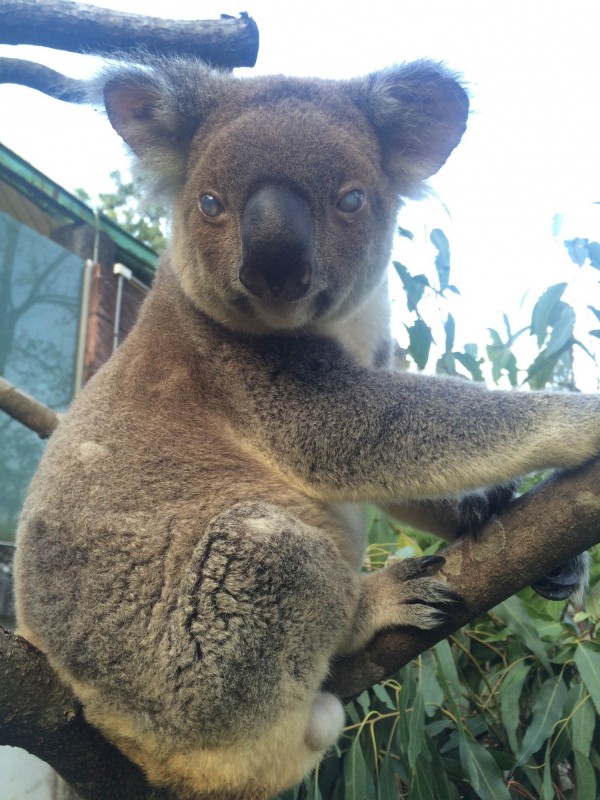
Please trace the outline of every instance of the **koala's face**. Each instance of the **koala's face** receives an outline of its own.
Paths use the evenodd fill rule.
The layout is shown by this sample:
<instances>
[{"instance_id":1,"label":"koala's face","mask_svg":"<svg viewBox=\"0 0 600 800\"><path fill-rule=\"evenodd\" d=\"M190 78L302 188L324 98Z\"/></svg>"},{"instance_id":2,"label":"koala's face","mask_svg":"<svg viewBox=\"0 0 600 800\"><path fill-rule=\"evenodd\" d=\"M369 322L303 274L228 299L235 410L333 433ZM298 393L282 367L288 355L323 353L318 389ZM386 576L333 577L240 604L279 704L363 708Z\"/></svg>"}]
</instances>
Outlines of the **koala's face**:
<instances>
[{"instance_id":1,"label":"koala's face","mask_svg":"<svg viewBox=\"0 0 600 800\"><path fill-rule=\"evenodd\" d=\"M421 62L396 67L352 81L339 82L272 77L243 80L212 71L200 62L172 59L130 67L118 67L109 75L103 92L110 121L138 156L142 172L170 195L174 205L172 262L184 290L197 307L222 324L237 330L260 333L303 328L352 315L382 281L389 255L400 194L410 194L443 164L464 131L469 104L465 92L452 74L436 64Z\"/></svg>"},{"instance_id":2,"label":"koala's face","mask_svg":"<svg viewBox=\"0 0 600 800\"><path fill-rule=\"evenodd\" d=\"M382 168L379 141L356 109L348 102L343 126L338 113L292 97L261 107L250 107L228 119L221 116L197 134L191 148L185 185L175 204L172 260L188 296L214 319L236 328L256 331L298 328L319 321L347 315L363 302L381 280L387 264L399 198Z\"/></svg>"}]
</instances>

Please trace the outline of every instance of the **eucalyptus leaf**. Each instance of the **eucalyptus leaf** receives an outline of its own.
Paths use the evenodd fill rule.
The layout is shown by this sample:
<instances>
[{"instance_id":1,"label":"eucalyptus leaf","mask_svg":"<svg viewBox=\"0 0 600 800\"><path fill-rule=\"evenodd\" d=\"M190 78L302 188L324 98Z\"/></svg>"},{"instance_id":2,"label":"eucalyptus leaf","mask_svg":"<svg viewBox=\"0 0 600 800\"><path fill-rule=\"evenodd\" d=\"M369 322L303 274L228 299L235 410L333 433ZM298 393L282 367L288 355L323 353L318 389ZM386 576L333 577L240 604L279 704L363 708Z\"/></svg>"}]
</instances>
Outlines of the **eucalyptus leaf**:
<instances>
[{"instance_id":1,"label":"eucalyptus leaf","mask_svg":"<svg viewBox=\"0 0 600 800\"><path fill-rule=\"evenodd\" d=\"M590 262L591 266L597 269L600 269L600 242L590 242L587 247L588 255Z\"/></svg>"},{"instance_id":2,"label":"eucalyptus leaf","mask_svg":"<svg viewBox=\"0 0 600 800\"><path fill-rule=\"evenodd\" d=\"M425 745L424 724L425 724L424 701L424 693L422 687L422 673L419 660L417 660L418 668L419 681L409 719L409 738L407 751L409 766L414 770L417 759L422 752Z\"/></svg>"},{"instance_id":3,"label":"eucalyptus leaf","mask_svg":"<svg viewBox=\"0 0 600 800\"><path fill-rule=\"evenodd\" d=\"M552 315L568 284L563 282L549 287L539 298L534 307L531 320L531 331L532 335L536 336L538 347L541 348L545 340Z\"/></svg>"},{"instance_id":4,"label":"eucalyptus leaf","mask_svg":"<svg viewBox=\"0 0 600 800\"><path fill-rule=\"evenodd\" d=\"M574 749L575 771L575 776L577 795L577 800L597 800L597 784L595 771L588 757L578 750Z\"/></svg>"},{"instance_id":5,"label":"eucalyptus leaf","mask_svg":"<svg viewBox=\"0 0 600 800\"><path fill-rule=\"evenodd\" d=\"M408 351L417 366L420 370L424 369L429 358L429 354L433 338L431 330L422 319L417 319L413 325L407 328L409 339L409 346Z\"/></svg>"},{"instance_id":6,"label":"eucalyptus leaf","mask_svg":"<svg viewBox=\"0 0 600 800\"><path fill-rule=\"evenodd\" d=\"M421 753L418 758L412 772L412 779L409 794L409 800L432 800L434 797L434 792L431 767L428 758L425 757L425 753Z\"/></svg>"},{"instance_id":7,"label":"eucalyptus leaf","mask_svg":"<svg viewBox=\"0 0 600 800\"><path fill-rule=\"evenodd\" d=\"M435 261L435 264L438 275L440 290L442 293L448 288L450 271L450 249L448 240L442 229L436 228L431 231L430 239L434 246L438 250Z\"/></svg>"},{"instance_id":8,"label":"eucalyptus leaf","mask_svg":"<svg viewBox=\"0 0 600 800\"><path fill-rule=\"evenodd\" d=\"M570 729L573 747L587 757L589 754L596 725L596 716L591 698L588 696L581 702L578 697L578 703L570 719ZM579 689L580 693L587 694L583 686L573 687Z\"/></svg>"},{"instance_id":9,"label":"eucalyptus leaf","mask_svg":"<svg viewBox=\"0 0 600 800\"><path fill-rule=\"evenodd\" d=\"M581 642L575 651L574 660L580 674L581 678L587 689L591 697L598 714L600 714L600 651L589 642Z\"/></svg>"},{"instance_id":10,"label":"eucalyptus leaf","mask_svg":"<svg viewBox=\"0 0 600 800\"><path fill-rule=\"evenodd\" d=\"M366 796L367 779L365 762L360 743L360 736L356 735L346 756L344 762L344 777L346 789L345 796L347 800L365 800Z\"/></svg>"},{"instance_id":11,"label":"eucalyptus leaf","mask_svg":"<svg viewBox=\"0 0 600 800\"><path fill-rule=\"evenodd\" d=\"M521 600L515 596L513 596L494 608L494 614L500 618L539 660L549 674L552 674L552 668L544 645L533 622L525 609Z\"/></svg>"},{"instance_id":12,"label":"eucalyptus leaf","mask_svg":"<svg viewBox=\"0 0 600 800\"><path fill-rule=\"evenodd\" d=\"M519 749L517 734L520 721L520 700L524 683L531 669L530 665L519 665L511 668L501 684L498 694L502 719L511 750L517 755Z\"/></svg>"},{"instance_id":13,"label":"eucalyptus leaf","mask_svg":"<svg viewBox=\"0 0 600 800\"><path fill-rule=\"evenodd\" d=\"M491 753L475 740L465 737L460 744L461 761L465 770L469 776L470 781L480 800L510 800L510 795L502 777L502 774Z\"/></svg>"},{"instance_id":14,"label":"eucalyptus leaf","mask_svg":"<svg viewBox=\"0 0 600 800\"><path fill-rule=\"evenodd\" d=\"M535 695L533 707L533 718L523 737L521 752L518 755L517 764L523 764L528 762L532 755L538 751L552 734L555 725L562 716L567 692L566 685L560 675L550 678L544 682Z\"/></svg>"}]
</instances>

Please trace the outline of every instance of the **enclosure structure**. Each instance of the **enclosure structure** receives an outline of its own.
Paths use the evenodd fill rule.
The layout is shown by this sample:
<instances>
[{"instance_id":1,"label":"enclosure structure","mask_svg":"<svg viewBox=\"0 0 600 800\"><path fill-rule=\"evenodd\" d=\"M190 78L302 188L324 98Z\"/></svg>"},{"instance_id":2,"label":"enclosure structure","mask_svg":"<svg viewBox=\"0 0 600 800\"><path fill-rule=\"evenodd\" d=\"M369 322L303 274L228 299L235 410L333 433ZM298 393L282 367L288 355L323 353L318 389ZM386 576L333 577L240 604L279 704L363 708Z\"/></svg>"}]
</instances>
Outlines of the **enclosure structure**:
<instances>
[{"instance_id":1,"label":"enclosure structure","mask_svg":"<svg viewBox=\"0 0 600 800\"><path fill-rule=\"evenodd\" d=\"M11 151L0 145L0 375L58 412L66 409L79 389L103 363L131 327L153 275L157 255L102 214L98 214ZM8 568L18 515L29 483L44 448L44 441L8 415L0 414L0 617L11 613Z\"/></svg>"}]
</instances>

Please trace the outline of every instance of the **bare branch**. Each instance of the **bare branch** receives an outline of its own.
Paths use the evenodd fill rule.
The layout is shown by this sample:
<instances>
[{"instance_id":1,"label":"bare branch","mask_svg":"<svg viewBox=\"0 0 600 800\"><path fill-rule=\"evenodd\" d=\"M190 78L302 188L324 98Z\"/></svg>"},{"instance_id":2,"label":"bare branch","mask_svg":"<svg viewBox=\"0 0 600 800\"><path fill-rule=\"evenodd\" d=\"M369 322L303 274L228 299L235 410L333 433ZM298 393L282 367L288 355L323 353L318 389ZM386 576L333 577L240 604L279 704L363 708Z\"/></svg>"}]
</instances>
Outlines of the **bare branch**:
<instances>
[{"instance_id":1,"label":"bare branch","mask_svg":"<svg viewBox=\"0 0 600 800\"><path fill-rule=\"evenodd\" d=\"M10 83L24 85L42 92L57 99L72 103L83 102L85 97L81 82L63 75L56 71L35 62L20 59L6 58L0 58L0 83Z\"/></svg>"},{"instance_id":2,"label":"bare branch","mask_svg":"<svg viewBox=\"0 0 600 800\"><path fill-rule=\"evenodd\" d=\"M118 52L125 53L143 49L151 53L172 53L195 56L214 65L229 68L255 65L258 49L258 30L255 21L243 12L238 18L225 16L218 20L171 20L118 12L65 0L4 0L0 5L0 42L7 44L30 44L83 53L97 53L107 56Z\"/></svg>"},{"instance_id":3,"label":"bare branch","mask_svg":"<svg viewBox=\"0 0 600 800\"><path fill-rule=\"evenodd\" d=\"M442 552L447 561L439 574L464 598L465 607L456 609L449 624L433 631L418 631L414 629L391 630L379 635L359 654L338 660L333 667L328 687L341 697L351 697L393 673L417 656L480 614L488 610L574 556L590 548L600 541L600 462L596 461L584 468L568 473L557 473L507 507L500 515L489 522L475 539L467 537L458 540Z\"/></svg>"},{"instance_id":4,"label":"bare branch","mask_svg":"<svg viewBox=\"0 0 600 800\"><path fill-rule=\"evenodd\" d=\"M29 395L17 388L4 378L0 377L0 409L37 433L43 438L48 437L59 422L59 415L54 411Z\"/></svg>"}]
</instances>

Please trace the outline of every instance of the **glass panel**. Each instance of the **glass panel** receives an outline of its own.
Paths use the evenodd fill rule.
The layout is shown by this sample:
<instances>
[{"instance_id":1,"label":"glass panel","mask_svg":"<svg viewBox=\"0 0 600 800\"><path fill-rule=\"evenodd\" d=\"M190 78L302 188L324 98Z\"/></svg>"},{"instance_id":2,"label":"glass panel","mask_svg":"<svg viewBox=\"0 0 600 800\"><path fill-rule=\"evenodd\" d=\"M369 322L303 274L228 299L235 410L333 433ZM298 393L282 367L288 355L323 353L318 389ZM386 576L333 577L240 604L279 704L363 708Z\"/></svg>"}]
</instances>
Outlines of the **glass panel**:
<instances>
[{"instance_id":1,"label":"glass panel","mask_svg":"<svg viewBox=\"0 0 600 800\"><path fill-rule=\"evenodd\" d=\"M0 373L15 385L56 410L65 410L73 396L84 264L82 259L3 213L0 213ZM0 411L0 542L13 540L18 516L29 483L43 450L44 443L31 431Z\"/></svg>"}]
</instances>

